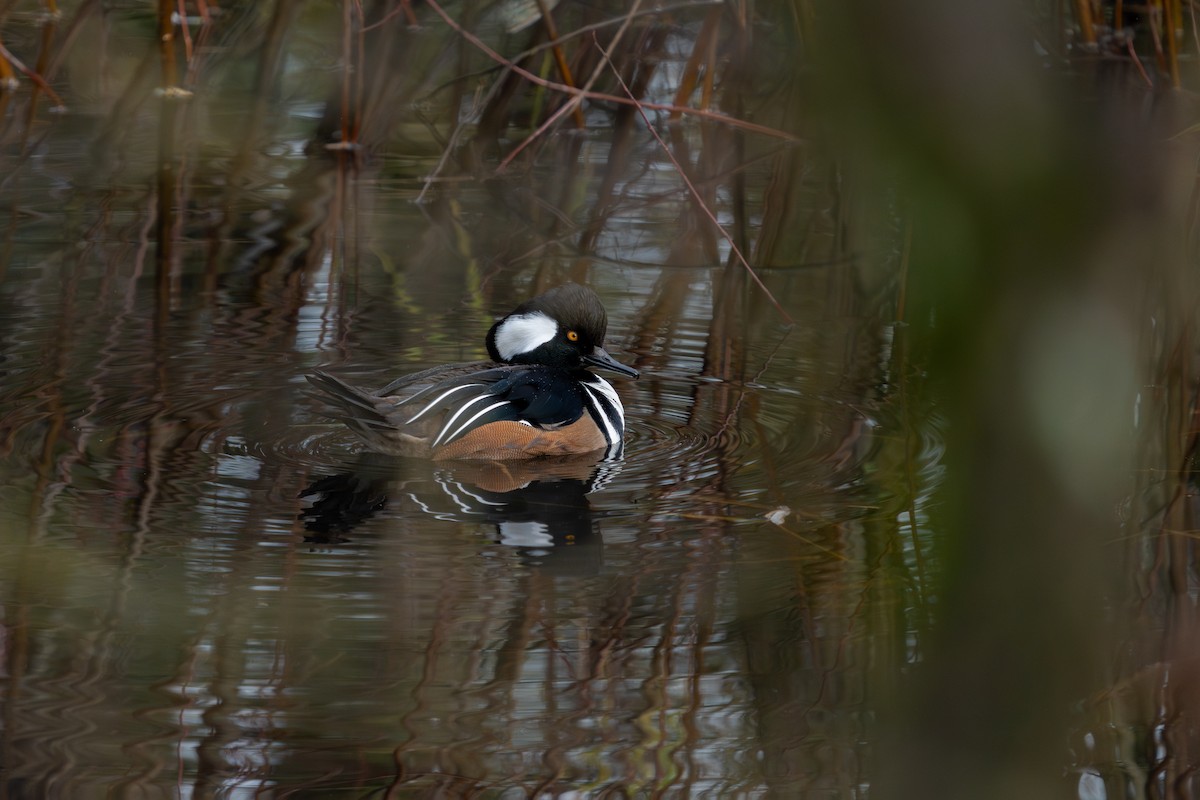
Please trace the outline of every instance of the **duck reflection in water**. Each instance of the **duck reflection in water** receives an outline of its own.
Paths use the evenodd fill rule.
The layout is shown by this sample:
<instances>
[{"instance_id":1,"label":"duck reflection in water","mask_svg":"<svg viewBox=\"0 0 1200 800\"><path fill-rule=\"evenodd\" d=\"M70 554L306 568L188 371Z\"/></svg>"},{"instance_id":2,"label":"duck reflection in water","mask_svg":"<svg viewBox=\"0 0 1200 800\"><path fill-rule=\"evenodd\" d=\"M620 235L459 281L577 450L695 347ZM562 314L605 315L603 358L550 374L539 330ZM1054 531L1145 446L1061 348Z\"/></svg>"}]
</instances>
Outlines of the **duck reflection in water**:
<instances>
[{"instance_id":1,"label":"duck reflection in water","mask_svg":"<svg viewBox=\"0 0 1200 800\"><path fill-rule=\"evenodd\" d=\"M600 568L601 537L596 533L588 494L603 487L614 475L619 463L595 458L543 459L515 462L464 462L437 464L365 453L348 470L315 480L298 495L312 504L300 514L308 533L305 540L316 544L335 545L351 542L351 531L389 506L406 509L441 520L493 526L498 544L519 548L525 561L591 575Z\"/></svg>"}]
</instances>

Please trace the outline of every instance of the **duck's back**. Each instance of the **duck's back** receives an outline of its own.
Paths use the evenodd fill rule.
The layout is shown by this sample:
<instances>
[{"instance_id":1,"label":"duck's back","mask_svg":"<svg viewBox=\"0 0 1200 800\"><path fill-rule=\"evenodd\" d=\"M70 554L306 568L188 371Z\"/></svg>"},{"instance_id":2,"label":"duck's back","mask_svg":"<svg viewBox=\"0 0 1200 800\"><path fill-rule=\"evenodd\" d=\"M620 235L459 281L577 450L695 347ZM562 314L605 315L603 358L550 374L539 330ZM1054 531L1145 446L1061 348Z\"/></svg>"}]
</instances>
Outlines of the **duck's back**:
<instances>
[{"instance_id":1,"label":"duck's back","mask_svg":"<svg viewBox=\"0 0 1200 800\"><path fill-rule=\"evenodd\" d=\"M438 366L398 377L383 387L371 393L379 397L389 397L403 401L442 382L506 366L500 363L492 361L476 361Z\"/></svg>"},{"instance_id":2,"label":"duck's back","mask_svg":"<svg viewBox=\"0 0 1200 800\"><path fill-rule=\"evenodd\" d=\"M584 370L570 371L542 366L474 362L438 367L402 377L374 392L365 391L324 373L316 373L308 380L340 408L339 417L374 449L386 453L442 459L480 459L499 460L587 453L611 447L614 435L618 443L623 430L602 427L591 407L606 401L597 399L603 392L592 385L598 382L612 391L606 382Z\"/></svg>"}]
</instances>

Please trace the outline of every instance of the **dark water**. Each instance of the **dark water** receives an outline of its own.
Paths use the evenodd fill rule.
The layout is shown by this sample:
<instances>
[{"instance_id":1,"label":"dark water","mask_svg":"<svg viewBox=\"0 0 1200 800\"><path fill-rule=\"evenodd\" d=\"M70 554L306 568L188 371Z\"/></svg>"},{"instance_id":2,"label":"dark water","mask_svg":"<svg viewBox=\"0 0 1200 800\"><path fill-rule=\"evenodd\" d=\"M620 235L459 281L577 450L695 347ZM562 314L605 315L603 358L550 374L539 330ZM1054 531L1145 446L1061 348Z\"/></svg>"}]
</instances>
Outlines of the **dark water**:
<instances>
[{"instance_id":1,"label":"dark water","mask_svg":"<svg viewBox=\"0 0 1200 800\"><path fill-rule=\"evenodd\" d=\"M832 318L816 309L790 329L770 321L745 346L745 379L705 375L705 334L711 315L710 270L690 270L668 325L638 321L661 274L655 269L608 266L592 281L610 306L610 348L643 369L642 380L620 382L630 428L624 460L602 464L450 465L370 457L304 393L304 372L337 364L366 384L382 384L393 373L481 354L481 333L496 314L531 292L526 273L512 269L513 290L476 305L461 288L428 289L415 310L379 274L364 274L354 283L360 298L334 310L329 285L316 273L302 305L284 315L265 300L220 290L190 292L156 332L153 287L117 256L100 269L45 243L22 243L4 282L3 519L0 553L5 639L4 747L10 796L93 796L111 791L246 796L265 788L317 793L397 787L402 797L434 790L589 794L603 791L759 794L774 786L825 786L837 794L861 780L869 754L872 650L902 647L903 629L875 630L877 613L897 614L917 563L903 554L914 542L873 466L908 433L879 397L892 330L879 319ZM935 483L936 438L911 460L921 486Z\"/></svg>"},{"instance_id":2,"label":"dark water","mask_svg":"<svg viewBox=\"0 0 1200 800\"><path fill-rule=\"evenodd\" d=\"M910 447L916 485L931 488L938 458L934 428L912 433L883 397L893 330L884 318L835 316L803 299L830 277L820 270L795 282L790 329L752 299L763 321L739 327L736 374L717 375L706 352L717 268L658 268L617 263L593 266L588 276L610 311L609 349L643 370L641 381L618 381L630 426L624 459L603 464L449 465L367 457L305 392L304 374L317 366L338 368L365 385L381 385L396 373L482 355L482 335L495 316L534 292L531 269L506 266L472 292L461 273L426 282L422 264L406 263L408 227L421 225L419 208L393 201L363 222L402 230L373 240L354 277L336 280L318 266L300 289L248 286L235 264L253 243L231 242L221 285L205 289L184 252L183 278L164 321L133 242L65 243L16 236L3 284L2 515L0 563L5 639L4 749L9 796L96 796L107 792L242 796L267 788L300 795L397 787L402 797L442 788L453 794L652 792L759 794L772 787L826 786L837 794L861 781L869 755L872 650L902 648L903 627L874 628L911 603L913 539L878 463Z\"/></svg>"},{"instance_id":3,"label":"dark water","mask_svg":"<svg viewBox=\"0 0 1200 800\"><path fill-rule=\"evenodd\" d=\"M4 101L0 187L0 797L868 797L876 774L881 722L937 621L942 552L929 515L943 481L943 421L926 388L925 364L911 362L901 300L906 241L894 197L871 190L821 148L703 121L654 119L664 143L604 103L590 107L585 130L558 130L504 171L497 160L530 132L526 105L496 125L484 111L490 86L443 28L394 29L403 45L365 88L361 151L333 149L342 7L226 3L205 57L184 80L197 94L177 109L158 95L152 16L140 3L70 4L62 21L6 13L5 43L33 60L46 29L55 58L43 65L68 107L53 113L26 93ZM568 279L593 286L609 310L608 350L643 373L639 381L614 378L629 423L624 458L601 463L443 464L374 456L322 412L303 376L320 367L369 387L435 364L479 359L492 320L539 291ZM796 101L777 65L792 52L763 21L745 90L727 105L761 124L793 129ZM708 10L703 4L637 40L660 68L643 85L646 98L668 103ZM664 145L756 268L758 288L686 188ZM1126 780L1117 756L1099 758L1114 789ZM276 30L290 30L285 59L272 59ZM1071 779L1093 761L1064 756ZM479 29L495 44L502 39L485 15ZM444 84L452 67L477 81Z\"/></svg>"}]
</instances>

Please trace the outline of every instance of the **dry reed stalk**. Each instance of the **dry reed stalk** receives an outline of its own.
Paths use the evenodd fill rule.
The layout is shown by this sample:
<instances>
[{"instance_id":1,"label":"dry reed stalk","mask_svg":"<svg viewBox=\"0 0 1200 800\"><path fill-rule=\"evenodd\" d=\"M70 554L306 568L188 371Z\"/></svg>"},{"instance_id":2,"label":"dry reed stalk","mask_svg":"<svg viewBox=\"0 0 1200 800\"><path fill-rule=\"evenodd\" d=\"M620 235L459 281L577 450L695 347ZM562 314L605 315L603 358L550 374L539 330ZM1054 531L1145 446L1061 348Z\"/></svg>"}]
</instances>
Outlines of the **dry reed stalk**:
<instances>
[{"instance_id":1,"label":"dry reed stalk","mask_svg":"<svg viewBox=\"0 0 1200 800\"><path fill-rule=\"evenodd\" d=\"M575 85L570 68L565 57L561 44L557 43L559 36L557 28L553 20L552 11L547 5L545 0L536 0L548 38L556 43L552 45L551 51L564 84L574 87ZM585 127L585 121L580 105L576 104L573 111L573 116L577 128L581 130Z\"/></svg>"},{"instance_id":2,"label":"dry reed stalk","mask_svg":"<svg viewBox=\"0 0 1200 800\"><path fill-rule=\"evenodd\" d=\"M54 48L57 14L51 13L46 15L41 31L41 42L35 71L40 75L45 75L51 60L50 55ZM38 94L39 90L36 83L30 95L30 101L26 109L26 117L25 124L22 134L22 149L27 143L27 138L32 131L37 109Z\"/></svg>"},{"instance_id":3,"label":"dry reed stalk","mask_svg":"<svg viewBox=\"0 0 1200 800\"><path fill-rule=\"evenodd\" d=\"M15 91L18 86L18 82L16 78L16 74L10 62L7 57L0 56L0 92L10 92ZM0 43L0 49L4 46Z\"/></svg>"},{"instance_id":4,"label":"dry reed stalk","mask_svg":"<svg viewBox=\"0 0 1200 800\"><path fill-rule=\"evenodd\" d=\"M177 75L176 56L174 44L175 36L172 16L174 11L171 0L159 0L158 9L158 20L159 50L161 71L161 85L164 92L177 85Z\"/></svg>"},{"instance_id":5,"label":"dry reed stalk","mask_svg":"<svg viewBox=\"0 0 1200 800\"><path fill-rule=\"evenodd\" d=\"M186 0L178 0L178 6L177 10L181 34L184 45L184 55L185 63L191 64L193 53L193 42L191 37L187 19Z\"/></svg>"},{"instance_id":6,"label":"dry reed stalk","mask_svg":"<svg viewBox=\"0 0 1200 800\"><path fill-rule=\"evenodd\" d=\"M359 142L363 92L364 49L363 12L360 0L343 0L342 63L341 105L340 109L341 123L340 142L325 145L330 149L348 149ZM350 64L355 64L353 71Z\"/></svg>"},{"instance_id":7,"label":"dry reed stalk","mask_svg":"<svg viewBox=\"0 0 1200 800\"><path fill-rule=\"evenodd\" d=\"M406 22L410 27L417 27L419 22L413 9L412 6L411 0L400 0L400 7L405 16Z\"/></svg>"},{"instance_id":8,"label":"dry reed stalk","mask_svg":"<svg viewBox=\"0 0 1200 800\"><path fill-rule=\"evenodd\" d=\"M357 61L355 73L355 99L354 142L361 143L362 132L367 109L365 107L366 85L366 35L364 30L365 16L361 0L354 0L357 34ZM360 154L356 152L355 157L355 165L359 163Z\"/></svg>"},{"instance_id":9,"label":"dry reed stalk","mask_svg":"<svg viewBox=\"0 0 1200 800\"><path fill-rule=\"evenodd\" d=\"M1083 41L1088 44L1094 46L1097 40L1093 18L1089 0L1075 0L1075 9Z\"/></svg>"},{"instance_id":10,"label":"dry reed stalk","mask_svg":"<svg viewBox=\"0 0 1200 800\"><path fill-rule=\"evenodd\" d=\"M1160 74L1168 71L1167 57L1163 45L1163 29L1166 25L1161 0L1153 0L1149 4L1149 18L1148 27L1153 44L1156 62Z\"/></svg>"},{"instance_id":11,"label":"dry reed stalk","mask_svg":"<svg viewBox=\"0 0 1200 800\"><path fill-rule=\"evenodd\" d=\"M36 84L39 88L50 96L58 107L65 107L63 100L36 71L32 70L26 66L2 44L0 44L0 63L6 62L10 67L14 68L23 74Z\"/></svg>"},{"instance_id":12,"label":"dry reed stalk","mask_svg":"<svg viewBox=\"0 0 1200 800\"><path fill-rule=\"evenodd\" d=\"M180 94L176 59L175 38L172 16L174 10L172 0L159 0L158 11L161 111L159 123L157 186L157 211L156 220L157 266L156 279L159 333L165 331L171 296L171 264L174 238L176 174L175 170L176 148L175 136Z\"/></svg>"},{"instance_id":13,"label":"dry reed stalk","mask_svg":"<svg viewBox=\"0 0 1200 800\"><path fill-rule=\"evenodd\" d=\"M1131 60L1147 87L1152 88L1153 82L1144 67L1135 49L1131 39L1126 39L1126 46Z\"/></svg>"},{"instance_id":14,"label":"dry reed stalk","mask_svg":"<svg viewBox=\"0 0 1200 800\"><path fill-rule=\"evenodd\" d=\"M694 91L698 80L700 64L703 58L706 63L706 91L700 107L704 109L710 108L708 103L711 90L711 75L713 64L712 54L715 46L718 23L723 12L721 7L711 9L704 19L695 41L693 49L685 65L674 100L675 106L683 106ZM670 113L670 120L680 119L681 113L678 109Z\"/></svg>"},{"instance_id":15,"label":"dry reed stalk","mask_svg":"<svg viewBox=\"0 0 1200 800\"><path fill-rule=\"evenodd\" d=\"M199 69L205 60L199 55L205 51L205 47L213 32L214 28L211 17L201 2L201 22L199 30L194 40L193 51L196 55L189 54L186 61L187 69L184 79L184 85L188 87L195 87L198 82ZM185 21L183 29L187 32L187 26Z\"/></svg>"}]
</instances>

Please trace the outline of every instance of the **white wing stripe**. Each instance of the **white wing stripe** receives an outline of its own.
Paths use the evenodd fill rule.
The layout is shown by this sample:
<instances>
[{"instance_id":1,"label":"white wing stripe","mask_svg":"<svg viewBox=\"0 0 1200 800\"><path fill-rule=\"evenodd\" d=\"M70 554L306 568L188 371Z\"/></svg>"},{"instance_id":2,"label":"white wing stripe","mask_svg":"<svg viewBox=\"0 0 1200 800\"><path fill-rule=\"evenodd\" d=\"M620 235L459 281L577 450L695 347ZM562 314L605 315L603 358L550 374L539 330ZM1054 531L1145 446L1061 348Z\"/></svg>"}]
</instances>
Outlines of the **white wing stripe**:
<instances>
[{"instance_id":1,"label":"white wing stripe","mask_svg":"<svg viewBox=\"0 0 1200 800\"><path fill-rule=\"evenodd\" d=\"M485 394L471 399L465 403L446 421L438 435L430 446L437 447L441 442L457 419L472 406L479 403L488 401L493 396Z\"/></svg>"},{"instance_id":2,"label":"white wing stripe","mask_svg":"<svg viewBox=\"0 0 1200 800\"><path fill-rule=\"evenodd\" d=\"M582 383L583 387L589 396L591 409L589 409L596 421L603 426L606 439L610 446L621 440L621 436L615 428L593 386L587 383Z\"/></svg>"},{"instance_id":3,"label":"white wing stripe","mask_svg":"<svg viewBox=\"0 0 1200 800\"><path fill-rule=\"evenodd\" d=\"M459 436L470 427L473 422L494 409L508 404L508 401L501 400L478 412L461 425L452 435L447 438L445 443L448 444Z\"/></svg>"},{"instance_id":4,"label":"white wing stripe","mask_svg":"<svg viewBox=\"0 0 1200 800\"><path fill-rule=\"evenodd\" d=\"M595 375L591 375L595 382L589 381L584 381L584 386L594 390L598 391L609 400L620 422L621 428L624 429L624 419L623 408L620 399L612 385L602 378Z\"/></svg>"},{"instance_id":5,"label":"white wing stripe","mask_svg":"<svg viewBox=\"0 0 1200 800\"><path fill-rule=\"evenodd\" d=\"M469 383L449 389L430 402L416 414L407 420L406 425L411 424L421 417L430 410L440 403L446 398L454 393L463 389L484 385L477 383Z\"/></svg>"}]
</instances>

